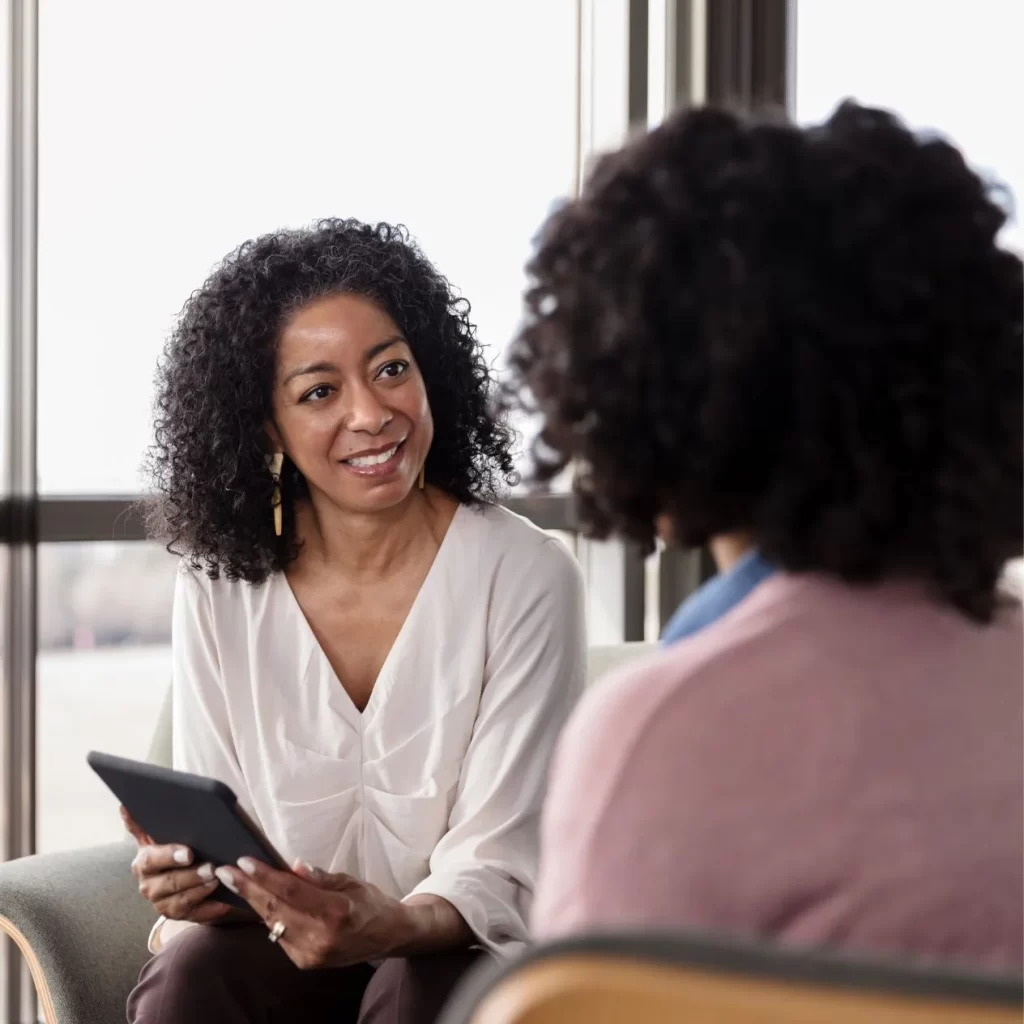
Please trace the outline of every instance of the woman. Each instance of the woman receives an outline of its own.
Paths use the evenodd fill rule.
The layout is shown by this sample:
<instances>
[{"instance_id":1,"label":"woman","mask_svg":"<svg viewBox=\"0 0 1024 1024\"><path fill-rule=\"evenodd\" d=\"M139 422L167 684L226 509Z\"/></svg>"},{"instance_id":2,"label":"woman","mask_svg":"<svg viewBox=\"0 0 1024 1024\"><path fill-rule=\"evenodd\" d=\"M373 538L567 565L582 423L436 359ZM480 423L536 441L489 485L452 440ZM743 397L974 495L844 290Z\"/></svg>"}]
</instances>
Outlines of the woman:
<instances>
[{"instance_id":1,"label":"woman","mask_svg":"<svg viewBox=\"0 0 1024 1024\"><path fill-rule=\"evenodd\" d=\"M155 846L129 821L141 847L134 867L142 892L163 916L152 942L155 953L129 1003L136 1024L274 1021L429 1021L480 949L509 956L522 946L536 867L537 823L550 750L583 684L585 659L580 575L570 554L543 532L493 504L498 483L511 475L510 434L488 411L492 382L465 305L400 229L329 219L310 230L281 232L246 243L220 265L184 309L161 366L152 468L158 494L151 525L186 557L176 593L173 630L174 766L228 783L283 856L296 863L292 874L247 861L234 865L196 864L186 848ZM218 884L241 894L254 912L239 915L217 900Z\"/></svg>"},{"instance_id":2,"label":"woman","mask_svg":"<svg viewBox=\"0 0 1024 1024\"><path fill-rule=\"evenodd\" d=\"M722 574L669 624L666 650L588 694L559 745L545 820L534 928L544 938L585 929L652 927L687 928L1018 968L1022 958L1022 611L997 593L999 573L1022 548L1022 266L997 240L1006 215L949 143L914 136L887 114L848 103L818 128L759 123L708 109L682 114L600 163L581 196L549 221L532 264L531 316L514 347L515 384L543 414L541 470L552 475L574 458L581 517L593 534L621 533L650 547L655 533L689 546L709 542Z\"/></svg>"}]
</instances>

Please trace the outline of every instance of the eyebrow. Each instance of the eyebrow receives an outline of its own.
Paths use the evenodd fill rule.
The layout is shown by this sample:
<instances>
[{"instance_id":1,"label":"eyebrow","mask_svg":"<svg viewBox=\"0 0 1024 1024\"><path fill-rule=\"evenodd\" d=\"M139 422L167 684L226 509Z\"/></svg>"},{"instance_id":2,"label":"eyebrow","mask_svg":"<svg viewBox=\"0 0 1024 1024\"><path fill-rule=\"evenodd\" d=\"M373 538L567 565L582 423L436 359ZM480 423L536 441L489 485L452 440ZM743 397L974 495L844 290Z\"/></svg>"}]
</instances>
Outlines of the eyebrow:
<instances>
[{"instance_id":1,"label":"eyebrow","mask_svg":"<svg viewBox=\"0 0 1024 1024\"><path fill-rule=\"evenodd\" d=\"M284 380L284 386L298 378L304 376L326 373L339 373L338 367L334 364L326 361L322 361L297 368L289 373ZM395 335L376 344L369 349L365 356L365 362L369 362L388 349L397 344L407 344L406 339L400 335Z\"/></svg>"}]
</instances>

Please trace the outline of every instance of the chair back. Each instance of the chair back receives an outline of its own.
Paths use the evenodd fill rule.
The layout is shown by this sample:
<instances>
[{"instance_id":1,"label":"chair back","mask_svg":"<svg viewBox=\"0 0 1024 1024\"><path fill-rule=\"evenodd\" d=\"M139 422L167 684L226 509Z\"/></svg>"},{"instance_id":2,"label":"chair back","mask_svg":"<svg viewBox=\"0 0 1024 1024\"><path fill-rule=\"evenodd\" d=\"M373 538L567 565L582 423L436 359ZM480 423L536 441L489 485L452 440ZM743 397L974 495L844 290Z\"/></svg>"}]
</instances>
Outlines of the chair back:
<instances>
[{"instance_id":1,"label":"chair back","mask_svg":"<svg viewBox=\"0 0 1024 1024\"><path fill-rule=\"evenodd\" d=\"M657 644L642 642L630 642L614 645L601 645L591 646L588 651L588 665L587 682L588 686L596 682L603 676L621 667L627 663L657 650Z\"/></svg>"},{"instance_id":2,"label":"chair back","mask_svg":"<svg viewBox=\"0 0 1024 1024\"><path fill-rule=\"evenodd\" d=\"M574 939L536 948L512 966L486 965L464 982L441 1019L441 1024L822 1024L1019 1024L1024 1003L1024 984L1020 976L1000 977L889 963L850 960L814 952L730 943L695 936L604 936Z\"/></svg>"}]
</instances>

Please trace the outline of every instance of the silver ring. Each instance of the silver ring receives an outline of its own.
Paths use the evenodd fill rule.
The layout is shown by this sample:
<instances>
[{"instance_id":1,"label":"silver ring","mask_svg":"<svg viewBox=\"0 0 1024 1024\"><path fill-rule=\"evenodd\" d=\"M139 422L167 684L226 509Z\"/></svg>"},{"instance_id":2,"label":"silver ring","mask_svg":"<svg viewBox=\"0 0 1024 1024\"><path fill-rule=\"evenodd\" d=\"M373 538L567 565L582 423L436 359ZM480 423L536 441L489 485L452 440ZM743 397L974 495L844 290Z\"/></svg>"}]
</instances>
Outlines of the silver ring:
<instances>
[{"instance_id":1,"label":"silver ring","mask_svg":"<svg viewBox=\"0 0 1024 1024\"><path fill-rule=\"evenodd\" d=\"M278 921L273 924L268 935L268 938L271 943L277 943L284 934L286 930L286 926L282 921Z\"/></svg>"}]
</instances>

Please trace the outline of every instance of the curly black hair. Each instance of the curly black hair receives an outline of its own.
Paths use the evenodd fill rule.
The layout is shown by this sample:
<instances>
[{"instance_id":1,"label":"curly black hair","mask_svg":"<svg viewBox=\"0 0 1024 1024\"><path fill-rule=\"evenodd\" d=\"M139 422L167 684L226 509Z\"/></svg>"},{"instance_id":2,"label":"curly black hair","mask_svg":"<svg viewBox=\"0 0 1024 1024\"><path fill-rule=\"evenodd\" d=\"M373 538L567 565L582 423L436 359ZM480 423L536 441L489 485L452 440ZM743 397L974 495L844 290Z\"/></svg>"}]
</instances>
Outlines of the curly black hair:
<instances>
[{"instance_id":1,"label":"curly black hair","mask_svg":"<svg viewBox=\"0 0 1024 1024\"><path fill-rule=\"evenodd\" d=\"M426 480L466 505L494 501L503 485L514 481L511 433L494 407L494 381L470 319L469 302L455 295L448 281L431 265L403 226L365 224L353 219L325 219L306 229L280 231L245 242L225 259L185 305L158 367L154 444L146 461L155 495L146 508L150 532L167 540L170 551L187 555L194 568L257 584L288 565L298 551L291 503L308 492L302 475L287 459L283 476L285 519L284 537L275 538L270 510L274 485L267 464L266 424L272 417L272 391L276 346L283 321L298 308L319 297L340 292L364 296L376 302L402 330L421 370L434 422L434 438L425 466Z\"/></svg>"},{"instance_id":2,"label":"curly black hair","mask_svg":"<svg viewBox=\"0 0 1024 1024\"><path fill-rule=\"evenodd\" d=\"M821 126L808 128L711 109L687 111L599 162L580 196L548 219L531 262L526 321L511 349L505 404L525 404L540 413L544 426L533 448L535 478L550 479L575 458L581 523L593 536L624 535L651 549L656 516L669 516L677 541L695 546L720 533L747 531L766 557L790 572L818 571L857 584L900 575L925 582L936 597L981 622L992 616L1001 569L1022 547L1022 308L1022 261L996 241L1008 213L950 143L914 135L889 113L846 102Z\"/></svg>"}]
</instances>

